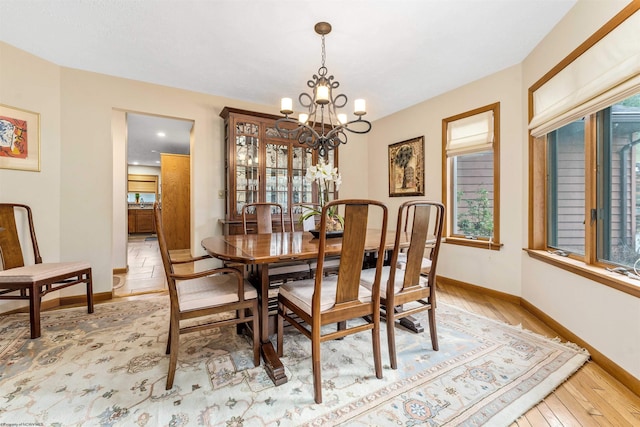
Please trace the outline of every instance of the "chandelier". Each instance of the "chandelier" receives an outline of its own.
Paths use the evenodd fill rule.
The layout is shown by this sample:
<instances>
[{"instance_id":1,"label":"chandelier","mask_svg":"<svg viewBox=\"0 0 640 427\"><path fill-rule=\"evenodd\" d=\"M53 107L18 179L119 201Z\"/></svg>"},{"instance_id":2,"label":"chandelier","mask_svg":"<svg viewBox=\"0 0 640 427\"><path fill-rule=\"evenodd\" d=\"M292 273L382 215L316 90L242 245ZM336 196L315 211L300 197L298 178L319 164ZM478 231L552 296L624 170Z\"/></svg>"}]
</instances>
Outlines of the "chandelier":
<instances>
[{"instance_id":1,"label":"chandelier","mask_svg":"<svg viewBox=\"0 0 640 427\"><path fill-rule=\"evenodd\" d=\"M307 86L311 89L311 93L301 93L298 98L299 102L308 112L298 114L298 119L290 118L289 115L293 114L293 103L291 98L282 98L280 112L286 116L276 121L275 126L278 131L286 136L293 134L300 144L306 145L312 149L317 150L320 156L324 157L328 151L348 142L346 131L359 134L365 134L371 130L371 123L361 117L366 114L366 105L364 99L356 99L354 103L354 114L358 119L348 121L347 115L338 111L347 104L347 96L343 94L334 95L333 90L339 88L339 82L335 80L333 75L328 75L328 71L325 65L325 36L331 32L331 24L324 22L318 22L314 28L315 32L320 35L322 40L321 45L322 49L321 64L317 74L307 81ZM284 123L293 124L294 128L286 128Z\"/></svg>"}]
</instances>

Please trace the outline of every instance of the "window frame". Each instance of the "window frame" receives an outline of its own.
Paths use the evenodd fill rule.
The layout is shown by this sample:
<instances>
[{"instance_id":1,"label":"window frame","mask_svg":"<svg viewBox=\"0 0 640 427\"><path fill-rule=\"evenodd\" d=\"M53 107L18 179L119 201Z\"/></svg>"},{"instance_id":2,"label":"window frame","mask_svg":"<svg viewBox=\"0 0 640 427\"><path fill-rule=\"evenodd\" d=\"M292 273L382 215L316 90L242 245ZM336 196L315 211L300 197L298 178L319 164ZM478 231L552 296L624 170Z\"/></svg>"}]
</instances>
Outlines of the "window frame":
<instances>
[{"instance_id":1,"label":"window frame","mask_svg":"<svg viewBox=\"0 0 640 427\"><path fill-rule=\"evenodd\" d=\"M598 231L596 221L585 221L585 255L571 254L567 256L553 254L547 240L547 216L548 202L547 197L548 147L546 135L536 138L528 131L529 179L528 187L529 193L528 223L529 227L527 248L523 248L530 257L631 295L640 298L640 281L636 280L605 270L612 265L597 260ZM528 89L528 119L530 123L534 115L534 93L546 83L572 63L623 22L640 10L640 3L632 2L548 72ZM598 187L597 156L598 147L597 142L597 111L584 116L585 124L585 218L590 218L591 209L598 209L597 191Z\"/></svg>"},{"instance_id":2,"label":"window frame","mask_svg":"<svg viewBox=\"0 0 640 427\"><path fill-rule=\"evenodd\" d=\"M442 199L447 207L447 212L444 223L444 242L452 244L491 250L499 250L502 246L500 239L500 101L443 119L442 124ZM493 142L492 146L493 162L493 236L489 238L478 237L470 238L453 234L453 212L456 195L453 191L453 157L447 157L447 148L449 129L449 124L462 119L485 113L490 111L493 113Z\"/></svg>"}]
</instances>

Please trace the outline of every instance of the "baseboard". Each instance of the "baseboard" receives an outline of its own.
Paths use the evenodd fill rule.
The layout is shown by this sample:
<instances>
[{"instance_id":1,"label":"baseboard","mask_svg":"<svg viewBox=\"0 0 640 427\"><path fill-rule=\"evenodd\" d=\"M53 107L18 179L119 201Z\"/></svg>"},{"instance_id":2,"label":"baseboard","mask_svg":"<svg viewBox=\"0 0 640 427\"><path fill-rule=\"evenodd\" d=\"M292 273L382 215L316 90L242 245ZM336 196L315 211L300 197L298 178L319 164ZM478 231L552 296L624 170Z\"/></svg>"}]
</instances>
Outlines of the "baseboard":
<instances>
[{"instance_id":1,"label":"baseboard","mask_svg":"<svg viewBox=\"0 0 640 427\"><path fill-rule=\"evenodd\" d=\"M47 299L41 302L41 312L51 309L65 306L76 305L86 305L86 294L67 297ZM28 300L24 300L25 304L24 306L19 308L8 310L5 312L0 312L0 315L5 315L17 313L29 312ZM94 303L110 300L113 298L111 292L94 294Z\"/></svg>"},{"instance_id":2,"label":"baseboard","mask_svg":"<svg viewBox=\"0 0 640 427\"><path fill-rule=\"evenodd\" d=\"M551 317L526 300L522 299L521 306L527 310L559 334L562 338L567 340L587 349L591 355L591 359L596 363L604 370L616 379L635 394L640 396L640 380L636 378L590 345L586 342L559 323Z\"/></svg>"},{"instance_id":3,"label":"baseboard","mask_svg":"<svg viewBox=\"0 0 640 427\"><path fill-rule=\"evenodd\" d=\"M521 298L517 296L510 294L490 289L453 279L441 276L437 276L436 283L442 283L446 285L451 285L456 286L492 297L510 302L521 306Z\"/></svg>"},{"instance_id":4,"label":"baseboard","mask_svg":"<svg viewBox=\"0 0 640 427\"><path fill-rule=\"evenodd\" d=\"M557 333L563 339L574 343L588 350L592 360L613 377L635 394L640 396L640 380L629 373L624 369L595 349L585 341L538 308L534 305L520 297L449 278L441 276L437 276L436 283L441 283L448 286L455 286L503 300L516 304L524 308L546 325Z\"/></svg>"},{"instance_id":5,"label":"baseboard","mask_svg":"<svg viewBox=\"0 0 640 427\"><path fill-rule=\"evenodd\" d=\"M114 268L113 270L113 274L116 275L120 274L124 274L128 273L128 266L124 268Z\"/></svg>"},{"instance_id":6,"label":"baseboard","mask_svg":"<svg viewBox=\"0 0 640 427\"><path fill-rule=\"evenodd\" d=\"M63 297L59 298L59 306L62 306L78 304L86 304L86 295L82 294L83 295L76 295L67 297ZM112 292L94 293L93 295L94 303L108 300L112 299Z\"/></svg>"}]
</instances>

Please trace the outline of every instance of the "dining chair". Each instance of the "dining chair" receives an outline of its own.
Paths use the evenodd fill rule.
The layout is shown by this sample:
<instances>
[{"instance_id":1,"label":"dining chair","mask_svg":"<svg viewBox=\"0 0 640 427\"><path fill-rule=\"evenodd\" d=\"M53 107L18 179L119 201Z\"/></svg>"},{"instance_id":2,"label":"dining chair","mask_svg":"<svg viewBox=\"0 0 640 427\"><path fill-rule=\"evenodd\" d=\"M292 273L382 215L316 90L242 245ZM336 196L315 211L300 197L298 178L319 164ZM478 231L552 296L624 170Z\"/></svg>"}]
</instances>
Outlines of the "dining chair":
<instances>
[{"instance_id":1,"label":"dining chair","mask_svg":"<svg viewBox=\"0 0 640 427\"><path fill-rule=\"evenodd\" d=\"M399 207L395 239L390 265L383 268L380 295L382 317L386 318L387 326L387 335L391 369L397 369L397 360L395 342L395 321L422 311L427 311L432 346L435 351L439 350L435 316L436 302L436 269L443 229L445 210L443 203L429 201L407 201ZM403 249L401 234L406 231L410 231L409 247L406 251L406 262L404 266L398 266L398 258ZM373 290L378 272L373 269L364 269L363 274L364 286ZM421 274L425 263L423 259L428 261L428 270L425 275ZM407 215L407 210L413 210L413 215ZM413 302L417 303L409 306ZM408 220L411 224L407 225Z\"/></svg>"},{"instance_id":2,"label":"dining chair","mask_svg":"<svg viewBox=\"0 0 640 427\"><path fill-rule=\"evenodd\" d=\"M321 343L327 341L370 330L372 334L372 349L376 378L382 378L382 368L380 352L380 314L379 297L383 258L379 257L376 264L373 286L369 290L361 285L361 273L364 260L368 227L381 230L380 236L369 250L384 251L387 222L387 208L383 203L371 200L351 199L344 199L330 202L324 206L320 224L318 266L314 278L289 282L282 285L278 297L277 350L279 356L283 356L283 339L284 319L311 340L312 354L312 365L315 403L322 403L321 362ZM341 249L341 261L337 275L324 276L321 271L327 255L326 250L327 210L332 207L338 207L344 211L344 230ZM322 326L338 323L340 327L321 330ZM358 319L350 325L347 320Z\"/></svg>"},{"instance_id":3,"label":"dining chair","mask_svg":"<svg viewBox=\"0 0 640 427\"><path fill-rule=\"evenodd\" d=\"M315 230L319 222L319 214L309 216L300 222L300 220L303 216L312 211L321 212L322 206L317 203L298 203L292 205L290 221L293 225L296 221L295 214L299 214L297 221L302 223L302 230L306 232L308 231ZM334 256L327 256L323 264L323 274L327 275L337 273L340 262L340 255ZM309 260L310 272L313 276L317 267L317 260Z\"/></svg>"},{"instance_id":4,"label":"dining chair","mask_svg":"<svg viewBox=\"0 0 640 427\"><path fill-rule=\"evenodd\" d=\"M404 210L404 221L402 230L406 233L409 233L411 230L411 226L413 223L413 217L415 209L415 205L406 207L408 208ZM398 253L397 267L401 269L405 269L407 260L407 248L403 246ZM431 261L428 257L423 257L421 265L421 274L428 275L429 270L431 265Z\"/></svg>"},{"instance_id":5,"label":"dining chair","mask_svg":"<svg viewBox=\"0 0 640 427\"><path fill-rule=\"evenodd\" d=\"M274 230L273 224L275 217L276 230L287 231L284 219L284 210L281 204L267 202L256 202L243 205L242 209L243 229L245 234L249 234L248 215L254 210L256 218L256 225L255 232L258 234L271 234ZM269 282L273 283L290 280L297 278L307 278L311 276L311 271L308 263L304 261L288 261L286 262L272 263L268 265L268 270ZM291 222L291 232L294 227L293 222Z\"/></svg>"},{"instance_id":6,"label":"dining chair","mask_svg":"<svg viewBox=\"0 0 640 427\"><path fill-rule=\"evenodd\" d=\"M2 268L0 272L0 299L20 299L29 301L30 331L31 339L41 337L41 326L40 317L42 297L51 292L57 291L78 284L86 284L86 300L88 313L94 313L92 281L92 270L90 264L85 261L44 263L40 254L36 236L31 207L23 204L0 203L0 263ZM34 264L25 265L24 256L30 244L33 254ZM25 235L17 224L24 224L28 224L28 232L30 240L25 237L24 248L19 236ZM23 221L17 222L17 217Z\"/></svg>"},{"instance_id":7,"label":"dining chair","mask_svg":"<svg viewBox=\"0 0 640 427\"><path fill-rule=\"evenodd\" d=\"M211 260L210 256L204 256L174 259L170 255L166 242L160 207L156 201L154 211L159 247L168 285L170 300L170 320L166 354L170 355L166 389L171 389L173 385L179 350L179 338L181 334L230 325L247 324L252 332L254 366L260 366L259 344L258 305L257 291L243 276L239 270L229 267L200 269L197 265L199 261ZM200 322L184 324L183 321L197 318L204 319ZM220 316L221 313L233 313L234 317Z\"/></svg>"}]
</instances>

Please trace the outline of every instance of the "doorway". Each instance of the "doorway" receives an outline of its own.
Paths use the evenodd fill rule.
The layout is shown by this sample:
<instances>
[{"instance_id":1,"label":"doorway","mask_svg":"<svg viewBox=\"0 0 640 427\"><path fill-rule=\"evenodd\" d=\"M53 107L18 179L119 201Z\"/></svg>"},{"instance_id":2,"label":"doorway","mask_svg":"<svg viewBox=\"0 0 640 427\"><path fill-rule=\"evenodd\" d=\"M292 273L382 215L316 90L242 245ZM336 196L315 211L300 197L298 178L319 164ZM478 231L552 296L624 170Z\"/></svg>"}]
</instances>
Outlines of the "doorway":
<instances>
[{"instance_id":1,"label":"doorway","mask_svg":"<svg viewBox=\"0 0 640 427\"><path fill-rule=\"evenodd\" d=\"M114 275L114 296L125 296L166 290L166 280L159 251L153 216L153 202L164 203L163 190L161 157L177 155L189 158L192 132L194 121L146 114L126 112L126 172L127 176L126 193L127 212L126 273ZM183 185L190 186L190 171L187 172ZM165 223L165 229L170 228L170 223ZM190 207L190 200L186 200L186 205ZM166 197L169 204L172 197Z\"/></svg>"}]
</instances>

